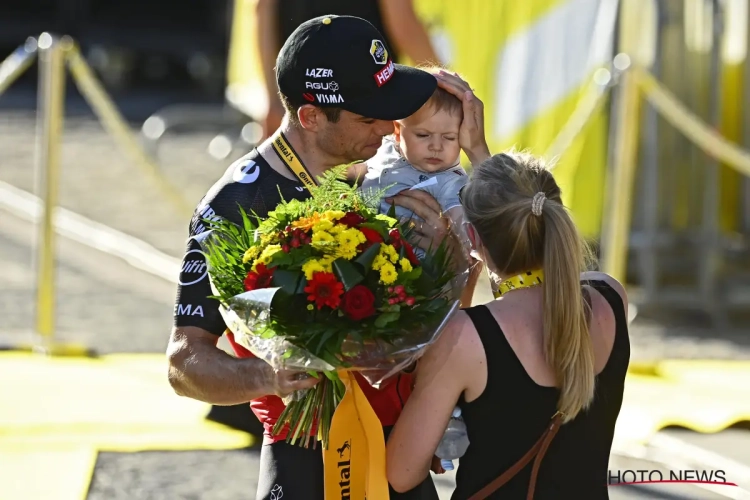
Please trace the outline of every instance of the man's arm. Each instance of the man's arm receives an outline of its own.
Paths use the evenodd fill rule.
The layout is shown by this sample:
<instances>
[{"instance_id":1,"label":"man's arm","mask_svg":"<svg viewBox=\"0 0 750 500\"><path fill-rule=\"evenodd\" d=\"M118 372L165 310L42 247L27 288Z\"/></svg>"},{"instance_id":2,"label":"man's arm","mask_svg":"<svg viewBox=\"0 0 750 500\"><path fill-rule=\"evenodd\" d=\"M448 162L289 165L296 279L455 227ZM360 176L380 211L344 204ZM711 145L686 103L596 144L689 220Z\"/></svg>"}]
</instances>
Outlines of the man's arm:
<instances>
[{"instance_id":1,"label":"man's arm","mask_svg":"<svg viewBox=\"0 0 750 500\"><path fill-rule=\"evenodd\" d=\"M379 0L380 8L385 30L395 46L399 53L407 55L412 61L414 65L428 64L439 65L440 61L434 50L427 32L423 24L415 12L412 0Z\"/></svg>"},{"instance_id":2,"label":"man's arm","mask_svg":"<svg viewBox=\"0 0 750 500\"><path fill-rule=\"evenodd\" d=\"M312 387L317 383L317 379L309 377L298 380L300 372L275 371L265 361L255 358L234 358L217 347L218 337L200 327L174 327L170 338L167 350L169 364L168 376L170 384L178 395L217 405L231 405L245 403L257 398L268 395L284 396L296 390Z\"/></svg>"}]
</instances>

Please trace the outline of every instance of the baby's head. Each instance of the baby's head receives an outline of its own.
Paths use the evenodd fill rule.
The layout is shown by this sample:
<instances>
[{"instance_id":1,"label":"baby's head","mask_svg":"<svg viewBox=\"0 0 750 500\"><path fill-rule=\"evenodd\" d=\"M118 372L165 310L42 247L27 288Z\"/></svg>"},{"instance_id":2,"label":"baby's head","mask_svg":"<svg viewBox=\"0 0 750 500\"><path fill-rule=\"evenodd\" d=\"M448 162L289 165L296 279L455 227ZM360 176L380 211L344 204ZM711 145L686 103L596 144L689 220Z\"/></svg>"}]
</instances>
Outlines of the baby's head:
<instances>
[{"instance_id":1,"label":"baby's head","mask_svg":"<svg viewBox=\"0 0 750 500\"><path fill-rule=\"evenodd\" d=\"M443 89L438 87L428 101L414 114L404 119L395 122L395 139L403 156L417 169L427 172L436 172L444 170L456 164L459 160L460 150L458 139L459 128L463 118L462 104L459 99Z\"/></svg>"}]
</instances>

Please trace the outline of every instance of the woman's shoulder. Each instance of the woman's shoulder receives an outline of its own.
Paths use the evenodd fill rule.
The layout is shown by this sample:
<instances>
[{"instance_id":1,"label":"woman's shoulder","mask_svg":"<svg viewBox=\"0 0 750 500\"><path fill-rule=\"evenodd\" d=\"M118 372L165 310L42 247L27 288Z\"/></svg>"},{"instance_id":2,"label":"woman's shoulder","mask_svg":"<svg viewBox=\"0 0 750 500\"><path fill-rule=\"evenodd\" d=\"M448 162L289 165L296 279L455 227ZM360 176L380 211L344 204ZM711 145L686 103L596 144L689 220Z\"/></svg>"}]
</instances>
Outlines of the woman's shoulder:
<instances>
[{"instance_id":1,"label":"woman's shoulder","mask_svg":"<svg viewBox=\"0 0 750 500\"><path fill-rule=\"evenodd\" d=\"M628 296L625 288L617 279L606 273L597 271L589 271L581 274L581 282L594 281L603 282L613 289L621 298L626 314L628 313Z\"/></svg>"},{"instance_id":2,"label":"woman's shoulder","mask_svg":"<svg viewBox=\"0 0 750 500\"><path fill-rule=\"evenodd\" d=\"M439 363L449 362L458 366L466 366L463 364L474 357L474 351L476 351L477 345L481 346L481 342L475 327L468 314L463 310L459 310L452 318L427 352L425 358L431 358Z\"/></svg>"}]
</instances>

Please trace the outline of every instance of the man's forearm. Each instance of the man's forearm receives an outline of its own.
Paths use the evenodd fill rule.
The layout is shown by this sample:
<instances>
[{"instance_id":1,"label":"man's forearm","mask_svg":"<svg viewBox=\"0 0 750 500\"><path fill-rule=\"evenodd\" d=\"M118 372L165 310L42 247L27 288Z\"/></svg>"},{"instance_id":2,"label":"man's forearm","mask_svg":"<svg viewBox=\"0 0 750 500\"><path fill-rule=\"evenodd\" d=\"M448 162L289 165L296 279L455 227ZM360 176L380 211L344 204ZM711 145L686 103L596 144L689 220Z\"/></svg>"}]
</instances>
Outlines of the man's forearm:
<instances>
[{"instance_id":1,"label":"man's forearm","mask_svg":"<svg viewBox=\"0 0 750 500\"><path fill-rule=\"evenodd\" d=\"M269 365L262 360L254 358L234 358L216 347L208 345L192 345L189 353L183 352L170 353L169 379L172 386L179 395L217 405L229 405L240 404L273 393L272 384L272 372Z\"/></svg>"}]
</instances>

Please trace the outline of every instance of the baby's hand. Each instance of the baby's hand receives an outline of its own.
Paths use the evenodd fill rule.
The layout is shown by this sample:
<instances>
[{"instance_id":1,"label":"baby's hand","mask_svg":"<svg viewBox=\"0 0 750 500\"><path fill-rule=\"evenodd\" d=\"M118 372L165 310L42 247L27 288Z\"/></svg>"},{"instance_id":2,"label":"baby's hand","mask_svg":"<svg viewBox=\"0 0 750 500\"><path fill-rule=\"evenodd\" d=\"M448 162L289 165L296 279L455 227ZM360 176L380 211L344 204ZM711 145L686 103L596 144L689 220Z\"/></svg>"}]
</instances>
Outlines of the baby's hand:
<instances>
[{"instance_id":1,"label":"baby's hand","mask_svg":"<svg viewBox=\"0 0 750 500\"><path fill-rule=\"evenodd\" d=\"M347 180L352 183L356 182L360 186L367 172L367 166L366 162L361 162L350 165L347 170Z\"/></svg>"}]
</instances>

